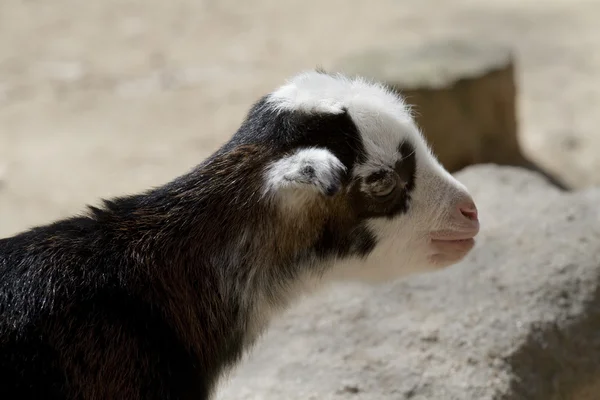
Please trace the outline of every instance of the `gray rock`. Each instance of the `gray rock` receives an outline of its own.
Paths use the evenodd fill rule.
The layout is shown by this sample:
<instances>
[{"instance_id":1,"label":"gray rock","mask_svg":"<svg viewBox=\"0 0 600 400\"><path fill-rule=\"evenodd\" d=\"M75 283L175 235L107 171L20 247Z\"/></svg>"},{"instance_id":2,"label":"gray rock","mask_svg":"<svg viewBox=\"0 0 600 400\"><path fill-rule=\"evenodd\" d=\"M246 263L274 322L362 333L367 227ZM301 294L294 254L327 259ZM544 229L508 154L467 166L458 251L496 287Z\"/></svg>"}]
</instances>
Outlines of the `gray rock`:
<instances>
[{"instance_id":1,"label":"gray rock","mask_svg":"<svg viewBox=\"0 0 600 400\"><path fill-rule=\"evenodd\" d=\"M539 400L584 398L581 393L599 378L600 350L600 188L571 193L561 192L549 186L541 176L517 168L482 165L468 168L457 175L471 190L480 208L482 231L477 247L463 262L445 270L411 277L385 286L338 285L304 300L276 321L245 362L223 384L218 399L299 399L410 399L414 400L493 399L528 399ZM585 399L598 399L600 395L596 386Z\"/></svg>"}]
</instances>

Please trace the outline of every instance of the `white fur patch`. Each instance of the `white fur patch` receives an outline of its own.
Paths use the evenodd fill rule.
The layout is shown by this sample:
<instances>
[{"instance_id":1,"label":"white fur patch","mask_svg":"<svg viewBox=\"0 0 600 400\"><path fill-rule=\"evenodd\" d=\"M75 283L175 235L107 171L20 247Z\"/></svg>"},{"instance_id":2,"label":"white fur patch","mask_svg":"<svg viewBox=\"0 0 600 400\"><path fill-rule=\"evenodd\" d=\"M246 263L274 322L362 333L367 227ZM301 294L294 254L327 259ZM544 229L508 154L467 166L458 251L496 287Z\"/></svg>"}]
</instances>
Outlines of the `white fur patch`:
<instances>
[{"instance_id":1,"label":"white fur patch","mask_svg":"<svg viewBox=\"0 0 600 400\"><path fill-rule=\"evenodd\" d=\"M394 113L401 112L410 117L408 109L402 100L382 85L374 82L370 82L361 77L351 79L341 74L330 75L314 71L308 71L297 75L271 94L267 100L277 109L292 110L299 110L311 112L321 112L340 113L354 103L370 102L374 109L390 109Z\"/></svg>"},{"instance_id":2,"label":"white fur patch","mask_svg":"<svg viewBox=\"0 0 600 400\"><path fill-rule=\"evenodd\" d=\"M293 154L276 161L267 168L266 177L265 194L272 193L277 193L284 194L290 190L300 189L306 192L314 194L320 193L326 195L331 194L332 191L337 192L341 185L341 176L346 169L339 159L328 150L316 148L309 148L299 150ZM288 197L299 199L298 193L294 193Z\"/></svg>"}]
</instances>

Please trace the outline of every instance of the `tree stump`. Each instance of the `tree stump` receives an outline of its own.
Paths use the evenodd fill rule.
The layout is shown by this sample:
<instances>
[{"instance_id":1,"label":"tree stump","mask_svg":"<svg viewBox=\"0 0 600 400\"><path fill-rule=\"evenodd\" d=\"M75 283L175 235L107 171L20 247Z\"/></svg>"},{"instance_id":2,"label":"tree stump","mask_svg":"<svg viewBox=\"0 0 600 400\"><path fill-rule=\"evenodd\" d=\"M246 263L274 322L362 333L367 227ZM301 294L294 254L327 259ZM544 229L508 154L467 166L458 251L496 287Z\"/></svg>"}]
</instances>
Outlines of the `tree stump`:
<instances>
[{"instance_id":1,"label":"tree stump","mask_svg":"<svg viewBox=\"0 0 600 400\"><path fill-rule=\"evenodd\" d=\"M417 122L442 164L451 172L455 172L469 165L481 163L490 163L524 167L541 173L557 186L566 189L562 183L526 158L519 144L516 100L517 96L514 59L509 49L489 43L460 41L439 41L412 47L387 49L383 48L368 50L347 56L334 65L335 70L351 75L358 75L385 83L404 97L413 110Z\"/></svg>"}]
</instances>

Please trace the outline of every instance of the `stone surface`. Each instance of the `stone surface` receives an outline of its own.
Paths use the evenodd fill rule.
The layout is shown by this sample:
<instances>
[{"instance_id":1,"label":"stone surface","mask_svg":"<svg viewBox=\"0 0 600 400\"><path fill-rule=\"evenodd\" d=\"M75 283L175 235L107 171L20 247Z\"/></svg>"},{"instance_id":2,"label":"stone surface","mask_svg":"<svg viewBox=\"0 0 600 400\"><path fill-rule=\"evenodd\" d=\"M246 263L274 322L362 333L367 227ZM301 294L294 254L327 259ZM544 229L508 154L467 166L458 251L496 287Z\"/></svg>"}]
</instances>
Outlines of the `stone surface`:
<instances>
[{"instance_id":1,"label":"stone surface","mask_svg":"<svg viewBox=\"0 0 600 400\"><path fill-rule=\"evenodd\" d=\"M276 321L243 365L233 373L217 397L221 400L238 399L316 399L521 400L600 399L597 383L600 379L600 188L566 194L550 186L538 175L522 169L484 165L467 168L456 176L471 189L479 207L482 223L482 232L477 246L467 259L453 267L434 273L415 276L384 286L339 285L307 298Z\"/></svg>"},{"instance_id":2,"label":"stone surface","mask_svg":"<svg viewBox=\"0 0 600 400\"><path fill-rule=\"evenodd\" d=\"M514 57L510 48L479 38L473 38L466 40L434 40L417 44L371 47L344 57L334 65L334 70L362 76L385 83L404 96L414 112L416 120L442 164L452 172L477 163L493 163L542 169L527 159L520 147L517 116L517 89ZM560 182L553 177L553 182Z\"/></svg>"}]
</instances>

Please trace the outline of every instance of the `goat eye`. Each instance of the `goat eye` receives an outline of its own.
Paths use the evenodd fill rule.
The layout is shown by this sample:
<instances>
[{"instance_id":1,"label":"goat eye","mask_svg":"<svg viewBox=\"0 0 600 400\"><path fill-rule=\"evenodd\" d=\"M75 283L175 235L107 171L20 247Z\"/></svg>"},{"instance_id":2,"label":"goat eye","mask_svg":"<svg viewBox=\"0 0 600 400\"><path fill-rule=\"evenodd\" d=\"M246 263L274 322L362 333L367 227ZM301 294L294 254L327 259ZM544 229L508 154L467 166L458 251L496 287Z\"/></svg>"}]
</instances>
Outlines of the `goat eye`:
<instances>
[{"instance_id":1,"label":"goat eye","mask_svg":"<svg viewBox=\"0 0 600 400\"><path fill-rule=\"evenodd\" d=\"M391 181L388 181L374 187L372 191L373 196L382 197L387 196L395 190L396 186L395 182Z\"/></svg>"},{"instance_id":2,"label":"goat eye","mask_svg":"<svg viewBox=\"0 0 600 400\"><path fill-rule=\"evenodd\" d=\"M367 178L366 182L367 181L369 192L374 198L384 199L389 196L393 194L398 187L398 179L397 175L393 172L389 172L383 173L379 172L374 174Z\"/></svg>"}]
</instances>

